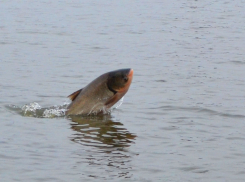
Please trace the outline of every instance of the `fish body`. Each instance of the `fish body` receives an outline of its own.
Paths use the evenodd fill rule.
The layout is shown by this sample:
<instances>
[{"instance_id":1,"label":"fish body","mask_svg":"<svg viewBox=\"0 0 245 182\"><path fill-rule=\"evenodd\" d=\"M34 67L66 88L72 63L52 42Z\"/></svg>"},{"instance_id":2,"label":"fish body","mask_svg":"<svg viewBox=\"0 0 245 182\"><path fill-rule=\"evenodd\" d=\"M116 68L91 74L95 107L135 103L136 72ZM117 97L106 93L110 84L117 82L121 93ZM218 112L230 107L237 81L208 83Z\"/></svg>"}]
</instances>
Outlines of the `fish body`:
<instances>
[{"instance_id":1,"label":"fish body","mask_svg":"<svg viewBox=\"0 0 245 182\"><path fill-rule=\"evenodd\" d=\"M110 108L126 94L132 81L133 75L133 69L121 69L106 73L100 76L94 80L85 87L75 92L68 96L72 101L70 105L68 106L67 110L66 115L95 115L101 113L107 113Z\"/></svg>"}]
</instances>

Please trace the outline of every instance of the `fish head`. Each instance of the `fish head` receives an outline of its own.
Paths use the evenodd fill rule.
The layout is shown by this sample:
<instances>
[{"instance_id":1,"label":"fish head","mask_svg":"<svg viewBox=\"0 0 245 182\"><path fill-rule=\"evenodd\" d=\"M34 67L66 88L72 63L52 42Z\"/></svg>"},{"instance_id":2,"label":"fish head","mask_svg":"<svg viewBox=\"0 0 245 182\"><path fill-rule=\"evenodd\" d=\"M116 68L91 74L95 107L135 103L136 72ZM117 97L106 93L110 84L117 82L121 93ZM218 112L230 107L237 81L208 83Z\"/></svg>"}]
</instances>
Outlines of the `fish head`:
<instances>
[{"instance_id":1,"label":"fish head","mask_svg":"<svg viewBox=\"0 0 245 182\"><path fill-rule=\"evenodd\" d=\"M117 93L125 94L127 92L132 81L133 75L133 69L120 69L115 71L109 72L107 84L108 87L112 92Z\"/></svg>"}]
</instances>

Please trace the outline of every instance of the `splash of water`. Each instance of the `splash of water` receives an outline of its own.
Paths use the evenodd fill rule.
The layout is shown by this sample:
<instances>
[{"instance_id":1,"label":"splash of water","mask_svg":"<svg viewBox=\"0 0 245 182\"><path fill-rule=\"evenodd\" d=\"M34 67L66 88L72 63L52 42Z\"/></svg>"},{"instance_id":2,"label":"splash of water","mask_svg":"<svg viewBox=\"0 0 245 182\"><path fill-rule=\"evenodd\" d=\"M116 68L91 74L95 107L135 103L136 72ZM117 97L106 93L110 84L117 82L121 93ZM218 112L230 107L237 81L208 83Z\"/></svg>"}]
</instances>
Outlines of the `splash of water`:
<instances>
[{"instance_id":1,"label":"splash of water","mask_svg":"<svg viewBox=\"0 0 245 182\"><path fill-rule=\"evenodd\" d=\"M40 110L41 110L41 107L38 103L34 102L32 104L31 102L28 106L27 104L23 106L22 107L21 109L24 116L32 116L36 117L37 116L37 112L35 111Z\"/></svg>"},{"instance_id":2,"label":"splash of water","mask_svg":"<svg viewBox=\"0 0 245 182\"><path fill-rule=\"evenodd\" d=\"M43 115L43 117L47 118L60 117L65 116L65 114L67 110L66 108L62 108L62 106L54 106L53 108L49 108L44 110Z\"/></svg>"},{"instance_id":3,"label":"splash of water","mask_svg":"<svg viewBox=\"0 0 245 182\"><path fill-rule=\"evenodd\" d=\"M29 104L25 104L24 106L20 107L13 105L11 105L7 106L7 108L13 111L17 112L26 117L49 118L62 117L64 117L67 110L67 106L70 104L66 102L62 105L57 105L47 108L45 108L41 106L36 102L33 102ZM109 114L114 110L121 106L123 102L123 98L121 98L111 109L107 110L103 107L102 108L103 114ZM95 115L98 113L89 113Z\"/></svg>"},{"instance_id":4,"label":"splash of water","mask_svg":"<svg viewBox=\"0 0 245 182\"><path fill-rule=\"evenodd\" d=\"M44 108L41 106L36 102L33 102L29 104L25 104L24 106L20 107L13 105L8 105L7 108L12 111L14 111L26 117L30 117L45 118L49 118L60 117L65 116L66 109L69 103L64 103L63 105L48 107L50 108Z\"/></svg>"},{"instance_id":5,"label":"splash of water","mask_svg":"<svg viewBox=\"0 0 245 182\"><path fill-rule=\"evenodd\" d=\"M117 109L118 108L122 105L124 98L123 96L112 108L113 109Z\"/></svg>"}]
</instances>

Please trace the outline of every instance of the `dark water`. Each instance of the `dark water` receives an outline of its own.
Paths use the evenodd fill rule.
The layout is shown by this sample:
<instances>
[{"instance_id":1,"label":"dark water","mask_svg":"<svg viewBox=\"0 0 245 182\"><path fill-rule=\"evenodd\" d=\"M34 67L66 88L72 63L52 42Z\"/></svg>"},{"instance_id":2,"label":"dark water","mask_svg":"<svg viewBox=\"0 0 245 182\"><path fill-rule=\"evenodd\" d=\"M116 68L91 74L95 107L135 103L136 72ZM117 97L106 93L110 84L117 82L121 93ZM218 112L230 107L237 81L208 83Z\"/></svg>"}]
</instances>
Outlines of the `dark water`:
<instances>
[{"instance_id":1,"label":"dark water","mask_svg":"<svg viewBox=\"0 0 245 182\"><path fill-rule=\"evenodd\" d=\"M241 1L156 1L62 1L33 1L1 1L0 12L0 133L0 181L175 181L221 181L244 181L245 175L245 55L245 20L245 3ZM79 89L101 74L116 69L129 67L134 69L134 79L129 91L125 96L123 104L110 115L102 117L71 118L63 117L41 118L24 116L19 112L22 106L35 102L44 108L61 106L68 102L66 96Z\"/></svg>"}]
</instances>

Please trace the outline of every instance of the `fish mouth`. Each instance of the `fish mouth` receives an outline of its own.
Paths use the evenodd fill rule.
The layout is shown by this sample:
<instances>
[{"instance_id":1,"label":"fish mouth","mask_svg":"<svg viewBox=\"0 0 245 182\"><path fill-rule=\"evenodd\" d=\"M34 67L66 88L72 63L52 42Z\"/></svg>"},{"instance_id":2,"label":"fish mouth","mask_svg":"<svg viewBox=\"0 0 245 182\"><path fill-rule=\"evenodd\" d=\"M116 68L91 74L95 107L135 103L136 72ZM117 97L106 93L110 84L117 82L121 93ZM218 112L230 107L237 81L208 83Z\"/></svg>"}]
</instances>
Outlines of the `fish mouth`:
<instances>
[{"instance_id":1,"label":"fish mouth","mask_svg":"<svg viewBox=\"0 0 245 182\"><path fill-rule=\"evenodd\" d=\"M129 80L130 78L132 82L132 79L134 71L133 69L130 69L128 74Z\"/></svg>"}]
</instances>

